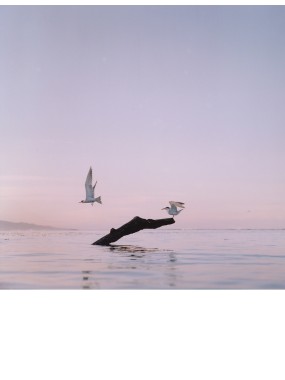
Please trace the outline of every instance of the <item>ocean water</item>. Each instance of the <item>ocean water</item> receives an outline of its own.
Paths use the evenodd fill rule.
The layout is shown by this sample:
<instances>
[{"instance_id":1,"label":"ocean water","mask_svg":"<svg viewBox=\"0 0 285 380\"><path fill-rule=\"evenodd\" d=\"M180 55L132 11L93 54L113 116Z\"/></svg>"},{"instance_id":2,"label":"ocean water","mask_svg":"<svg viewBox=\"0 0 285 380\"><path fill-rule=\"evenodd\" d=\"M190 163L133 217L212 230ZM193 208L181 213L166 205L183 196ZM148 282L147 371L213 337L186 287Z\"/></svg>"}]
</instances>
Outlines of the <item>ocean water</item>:
<instances>
[{"instance_id":1,"label":"ocean water","mask_svg":"<svg viewBox=\"0 0 285 380\"><path fill-rule=\"evenodd\" d=\"M109 232L106 231L0 231L0 289L285 289L285 230L198 230L161 228L156 230L145 230L122 238L110 247L94 246L93 242Z\"/></svg>"}]
</instances>

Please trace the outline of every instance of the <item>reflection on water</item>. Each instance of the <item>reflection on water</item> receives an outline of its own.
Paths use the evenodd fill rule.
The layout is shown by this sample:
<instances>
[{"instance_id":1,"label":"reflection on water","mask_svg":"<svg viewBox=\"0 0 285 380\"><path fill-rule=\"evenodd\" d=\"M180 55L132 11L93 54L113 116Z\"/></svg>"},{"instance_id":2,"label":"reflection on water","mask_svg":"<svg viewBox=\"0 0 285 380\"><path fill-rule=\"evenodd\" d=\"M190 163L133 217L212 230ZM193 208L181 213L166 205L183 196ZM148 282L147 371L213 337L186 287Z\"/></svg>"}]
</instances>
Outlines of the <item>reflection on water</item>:
<instances>
[{"instance_id":1,"label":"reflection on water","mask_svg":"<svg viewBox=\"0 0 285 380\"><path fill-rule=\"evenodd\" d=\"M125 252L134 253L141 252L141 253L158 251L158 248L148 248L132 245L109 245L108 248L112 251Z\"/></svg>"},{"instance_id":2,"label":"reflection on water","mask_svg":"<svg viewBox=\"0 0 285 380\"><path fill-rule=\"evenodd\" d=\"M144 257L144 255L148 252L153 252L158 249L156 248L146 248L138 246L132 245L111 245L107 247L113 252L123 253L127 253L126 257L130 257L132 261L133 260L137 260L136 259Z\"/></svg>"},{"instance_id":3,"label":"reflection on water","mask_svg":"<svg viewBox=\"0 0 285 380\"><path fill-rule=\"evenodd\" d=\"M89 270L85 271L82 271L82 276L83 274L82 280L83 278L83 283L82 288L85 289L89 289L91 288L91 284L89 280L89 276L91 273L91 271L87 271Z\"/></svg>"},{"instance_id":4,"label":"reflection on water","mask_svg":"<svg viewBox=\"0 0 285 380\"><path fill-rule=\"evenodd\" d=\"M138 258L142 258L144 255L148 250L148 249L142 247L130 245L111 245L107 247L109 247L110 251L114 252L123 253L127 253L126 257L127 256L130 257L134 259ZM152 251L154 250L149 250Z\"/></svg>"},{"instance_id":5,"label":"reflection on water","mask_svg":"<svg viewBox=\"0 0 285 380\"><path fill-rule=\"evenodd\" d=\"M83 270L82 273L82 277L83 283L82 288L85 289L91 289L92 285L92 281L90 281L90 276L92 272L88 270Z\"/></svg>"},{"instance_id":6,"label":"reflection on water","mask_svg":"<svg viewBox=\"0 0 285 380\"><path fill-rule=\"evenodd\" d=\"M156 231L145 231L124 238L124 244L103 247L91 245L97 234L93 232L42 232L29 231L24 233L0 232L0 288L5 289L285 289L284 267L285 263L285 231L236 231L201 231L160 229Z\"/></svg>"},{"instance_id":7,"label":"reflection on water","mask_svg":"<svg viewBox=\"0 0 285 380\"><path fill-rule=\"evenodd\" d=\"M98 282L96 282L93 274L92 271L87 270L83 270L82 273L82 281L83 281L82 285L82 289L99 289L100 287Z\"/></svg>"},{"instance_id":8,"label":"reflection on water","mask_svg":"<svg viewBox=\"0 0 285 380\"><path fill-rule=\"evenodd\" d=\"M124 253L129 253L125 256L127 257L134 258L141 258L145 256L145 254L149 253L158 252L167 252L172 251L166 249L162 250L157 248L149 248L133 245L109 245L108 247L111 251L115 252Z\"/></svg>"}]
</instances>

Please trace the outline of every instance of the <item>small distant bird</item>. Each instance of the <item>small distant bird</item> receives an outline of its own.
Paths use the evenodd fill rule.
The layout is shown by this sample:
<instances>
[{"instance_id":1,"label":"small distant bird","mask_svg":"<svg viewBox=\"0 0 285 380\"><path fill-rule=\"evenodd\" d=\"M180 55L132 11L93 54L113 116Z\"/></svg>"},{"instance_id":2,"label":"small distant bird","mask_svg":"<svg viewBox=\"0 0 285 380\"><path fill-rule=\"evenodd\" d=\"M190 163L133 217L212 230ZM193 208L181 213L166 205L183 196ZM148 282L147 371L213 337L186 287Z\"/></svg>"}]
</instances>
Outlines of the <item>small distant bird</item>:
<instances>
[{"instance_id":1,"label":"small distant bird","mask_svg":"<svg viewBox=\"0 0 285 380\"><path fill-rule=\"evenodd\" d=\"M94 192L97 182L97 180L94 185L93 187L92 184L92 167L90 167L86 180L85 185L86 195L86 199L78 203L91 203L93 207L94 202L98 202L98 203L102 204L101 197L102 196L95 198Z\"/></svg>"},{"instance_id":2,"label":"small distant bird","mask_svg":"<svg viewBox=\"0 0 285 380\"><path fill-rule=\"evenodd\" d=\"M171 207L166 207L161 210L167 210L168 214L174 216L179 214L185 206L184 207L184 203L181 202L169 201L169 203ZM181 208L181 210L178 210L177 207Z\"/></svg>"}]
</instances>

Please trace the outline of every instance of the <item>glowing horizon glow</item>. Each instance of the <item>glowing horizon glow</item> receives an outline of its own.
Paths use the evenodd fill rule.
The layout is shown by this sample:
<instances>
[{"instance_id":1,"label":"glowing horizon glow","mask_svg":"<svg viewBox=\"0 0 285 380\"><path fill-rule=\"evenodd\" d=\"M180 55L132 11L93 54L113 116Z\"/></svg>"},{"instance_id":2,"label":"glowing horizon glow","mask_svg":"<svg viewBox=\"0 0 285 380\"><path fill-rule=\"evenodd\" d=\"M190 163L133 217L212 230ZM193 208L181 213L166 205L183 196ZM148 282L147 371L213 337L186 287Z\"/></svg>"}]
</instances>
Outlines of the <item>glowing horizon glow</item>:
<instances>
[{"instance_id":1,"label":"glowing horizon glow","mask_svg":"<svg viewBox=\"0 0 285 380\"><path fill-rule=\"evenodd\" d=\"M284 228L285 204L284 144L285 50L285 8L281 6L71 6L26 6L0 6L1 61L0 116L1 131L0 202L1 220L41 224L71 228L109 228L119 226L137 215L146 218L165 218L165 211L160 211L171 198L185 202L186 208L176 221L175 228ZM93 179L98 181L96 191L102 196L103 205L78 204L85 194L84 183L90 165L93 169Z\"/></svg>"}]
</instances>

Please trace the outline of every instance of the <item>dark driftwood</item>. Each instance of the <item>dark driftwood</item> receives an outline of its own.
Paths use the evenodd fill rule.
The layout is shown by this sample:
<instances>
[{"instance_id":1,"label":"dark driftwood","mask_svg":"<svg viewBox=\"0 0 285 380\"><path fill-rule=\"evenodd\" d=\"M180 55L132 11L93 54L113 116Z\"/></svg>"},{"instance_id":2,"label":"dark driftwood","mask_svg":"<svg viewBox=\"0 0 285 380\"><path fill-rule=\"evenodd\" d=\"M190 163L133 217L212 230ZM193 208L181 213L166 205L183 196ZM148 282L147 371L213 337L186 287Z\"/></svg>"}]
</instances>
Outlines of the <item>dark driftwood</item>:
<instances>
[{"instance_id":1,"label":"dark driftwood","mask_svg":"<svg viewBox=\"0 0 285 380\"><path fill-rule=\"evenodd\" d=\"M144 219L137 216L130 221L117 229L112 228L109 234L101 238L91 245L102 245L106 246L113 242L114 242L126 235L132 234L144 229L155 229L165 225L167 225L175 223L174 218L167 218L154 220L152 219Z\"/></svg>"}]
</instances>

